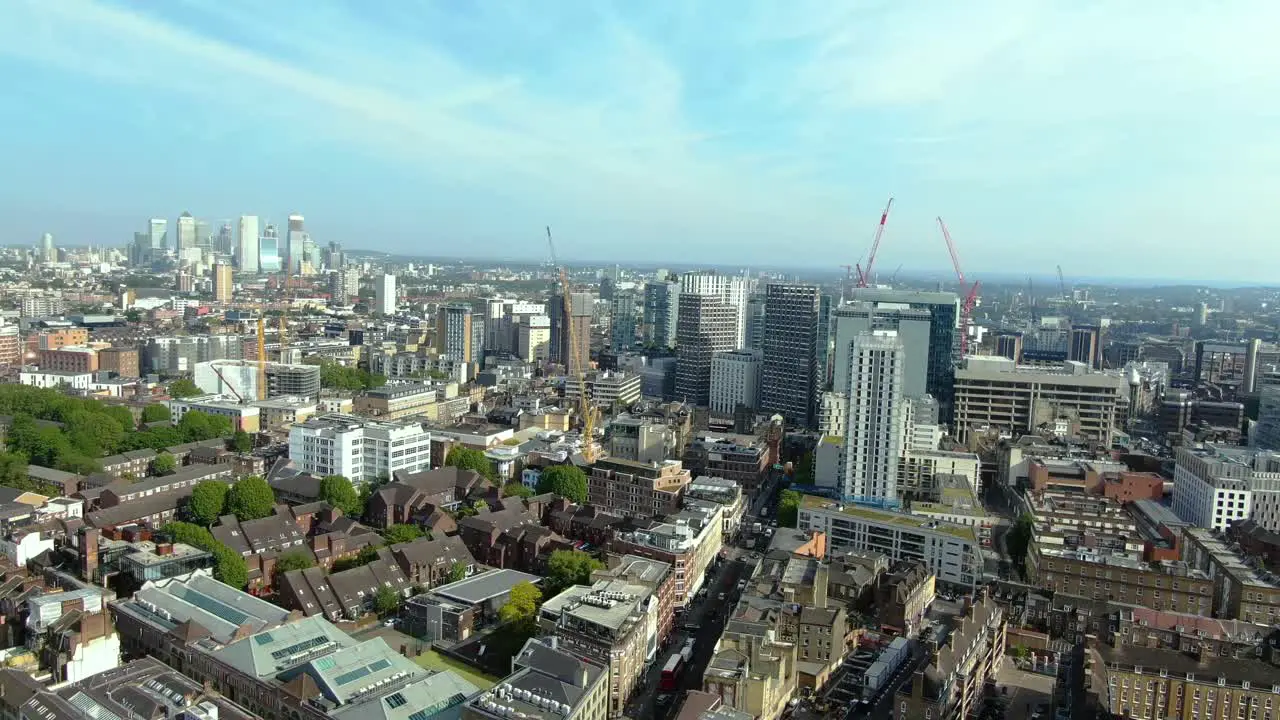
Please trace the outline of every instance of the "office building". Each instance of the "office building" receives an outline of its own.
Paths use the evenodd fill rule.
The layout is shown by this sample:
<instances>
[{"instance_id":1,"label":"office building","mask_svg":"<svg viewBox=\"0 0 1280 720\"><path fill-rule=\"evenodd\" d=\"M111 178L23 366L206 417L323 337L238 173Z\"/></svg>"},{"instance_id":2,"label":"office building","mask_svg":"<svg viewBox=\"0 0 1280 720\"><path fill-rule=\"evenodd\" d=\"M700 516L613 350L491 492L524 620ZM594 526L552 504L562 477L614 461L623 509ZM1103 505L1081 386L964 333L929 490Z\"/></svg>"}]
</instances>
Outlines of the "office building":
<instances>
[{"instance_id":1,"label":"office building","mask_svg":"<svg viewBox=\"0 0 1280 720\"><path fill-rule=\"evenodd\" d=\"M1217 341L1199 341L1195 343L1194 378L1197 382L1238 387L1245 385L1247 367L1250 347L1248 343L1233 343Z\"/></svg>"},{"instance_id":2,"label":"office building","mask_svg":"<svg viewBox=\"0 0 1280 720\"><path fill-rule=\"evenodd\" d=\"M1101 327L1094 325L1072 325L1070 332L1070 342L1068 354L1068 360L1085 364L1094 369L1100 369L1102 356Z\"/></svg>"},{"instance_id":3,"label":"office building","mask_svg":"<svg viewBox=\"0 0 1280 720\"><path fill-rule=\"evenodd\" d=\"M1259 450L1280 451L1280 385L1268 384L1261 387L1259 391L1259 410L1252 445Z\"/></svg>"},{"instance_id":4,"label":"office building","mask_svg":"<svg viewBox=\"0 0 1280 720\"><path fill-rule=\"evenodd\" d=\"M425 384L409 383L398 383L368 390L355 398L353 404L353 412L358 415L377 418L381 420L392 420L426 414L429 407L435 405L440 395L437 390Z\"/></svg>"},{"instance_id":5,"label":"office building","mask_svg":"<svg viewBox=\"0 0 1280 720\"><path fill-rule=\"evenodd\" d=\"M763 361L761 352L757 350L742 349L733 351L719 352L713 354L708 404L712 413L721 416L731 416L739 405L755 410L761 407L761 388Z\"/></svg>"},{"instance_id":6,"label":"office building","mask_svg":"<svg viewBox=\"0 0 1280 720\"><path fill-rule=\"evenodd\" d=\"M591 402L598 406L611 408L621 406L629 406L641 399L641 379L638 374L620 371L592 371L585 374L581 383L571 380L565 384L565 399L572 404L576 404L584 386Z\"/></svg>"},{"instance_id":7,"label":"office building","mask_svg":"<svg viewBox=\"0 0 1280 720\"><path fill-rule=\"evenodd\" d=\"M58 261L57 250L54 244L54 239L52 234L48 233L44 233L41 238L41 250L40 254L41 262L46 263L54 263Z\"/></svg>"},{"instance_id":8,"label":"office building","mask_svg":"<svg viewBox=\"0 0 1280 720\"><path fill-rule=\"evenodd\" d=\"M437 312L436 345L437 352L450 358L465 363L478 362L480 347L474 345L473 323L478 320L471 306L465 303L450 303L439 308Z\"/></svg>"},{"instance_id":9,"label":"office building","mask_svg":"<svg viewBox=\"0 0 1280 720\"><path fill-rule=\"evenodd\" d=\"M1023 339L1023 333L1019 332L999 332L996 337L996 355L1002 357L1006 358L1016 363L1022 363Z\"/></svg>"},{"instance_id":10,"label":"office building","mask_svg":"<svg viewBox=\"0 0 1280 720\"><path fill-rule=\"evenodd\" d=\"M497 687L467 700L461 707L461 720L506 720L511 717L526 720L607 720L610 716L610 696L609 675L604 666L581 658L560 648L558 636L530 638L512 660L512 673L501 680Z\"/></svg>"},{"instance_id":11,"label":"office building","mask_svg":"<svg viewBox=\"0 0 1280 720\"><path fill-rule=\"evenodd\" d=\"M277 273L285 269L278 231L275 225L267 224L263 230L259 242L259 271L265 273Z\"/></svg>"},{"instance_id":12,"label":"office building","mask_svg":"<svg viewBox=\"0 0 1280 720\"><path fill-rule=\"evenodd\" d=\"M815 411L821 391L829 387L831 381L833 358L833 337L831 332L835 309L835 305L832 296L828 293L821 293L819 297L818 327L816 337L817 344L816 359L817 364L815 398Z\"/></svg>"},{"instance_id":13,"label":"office building","mask_svg":"<svg viewBox=\"0 0 1280 720\"><path fill-rule=\"evenodd\" d=\"M152 257L163 253L167 246L167 220L162 218L153 218L149 220L148 227L149 248L153 251Z\"/></svg>"},{"instance_id":14,"label":"office building","mask_svg":"<svg viewBox=\"0 0 1280 720\"><path fill-rule=\"evenodd\" d=\"M528 317L518 325L517 355L521 360L531 363L545 363L549 357L551 333L551 319L544 315Z\"/></svg>"},{"instance_id":15,"label":"office building","mask_svg":"<svg viewBox=\"0 0 1280 720\"><path fill-rule=\"evenodd\" d=\"M213 290L214 298L217 302L224 303L229 303L233 296L233 276L231 264L224 262L218 262L213 269Z\"/></svg>"},{"instance_id":16,"label":"office building","mask_svg":"<svg viewBox=\"0 0 1280 720\"><path fill-rule=\"evenodd\" d=\"M662 519L642 523L634 529L617 533L610 546L612 553L638 556L663 563L675 569L673 605L678 608L686 607L707 581L708 570L723 546L724 518L728 508L714 501L688 500L684 509L666 515Z\"/></svg>"},{"instance_id":17,"label":"office building","mask_svg":"<svg viewBox=\"0 0 1280 720\"><path fill-rule=\"evenodd\" d=\"M881 330L860 334L853 339L848 357L849 394L845 433L843 480L841 491L844 497L861 502L894 504L898 502L897 484L898 464L902 453L905 428L903 386L905 349L895 331Z\"/></svg>"},{"instance_id":18,"label":"office building","mask_svg":"<svg viewBox=\"0 0 1280 720\"><path fill-rule=\"evenodd\" d=\"M818 336L822 295L816 286L789 284L770 284L766 287L762 366L759 409L766 413L782 415L788 424L802 428L814 427L819 382L818 371L818 352L825 352L826 339Z\"/></svg>"},{"instance_id":19,"label":"office building","mask_svg":"<svg viewBox=\"0 0 1280 720\"><path fill-rule=\"evenodd\" d=\"M939 583L957 588L972 589L982 580L984 562L977 530L971 527L909 514L834 501L816 496L804 495L799 509L797 528L803 531L816 531L824 533L828 539L828 555L846 549L884 553L892 562L907 560L920 561L936 576Z\"/></svg>"},{"instance_id":20,"label":"office building","mask_svg":"<svg viewBox=\"0 0 1280 720\"><path fill-rule=\"evenodd\" d=\"M182 253L189 248L193 248L198 247L197 222L195 218L188 212L183 212L178 218L176 226L177 235L175 248L180 258Z\"/></svg>"},{"instance_id":21,"label":"office building","mask_svg":"<svg viewBox=\"0 0 1280 720\"><path fill-rule=\"evenodd\" d=\"M250 215L242 215L239 219L236 236L236 257L238 268L242 273L255 274L260 271L259 253L260 243L260 234L259 217Z\"/></svg>"},{"instance_id":22,"label":"office building","mask_svg":"<svg viewBox=\"0 0 1280 720\"><path fill-rule=\"evenodd\" d=\"M646 283L644 287L643 312L643 339L645 345L660 348L668 348L676 346L676 332L678 319L680 283L664 280Z\"/></svg>"},{"instance_id":23,"label":"office building","mask_svg":"<svg viewBox=\"0 0 1280 720\"><path fill-rule=\"evenodd\" d=\"M290 275L298 275L309 274L304 272L304 267L307 263L306 258L306 244L310 237L305 230L305 221L302 215L295 214L288 217L285 250L287 260L286 269Z\"/></svg>"},{"instance_id":24,"label":"office building","mask_svg":"<svg viewBox=\"0 0 1280 720\"><path fill-rule=\"evenodd\" d=\"M636 297L634 292L630 290L620 290L614 293L611 304L610 348L616 353L633 349L637 343L636 312Z\"/></svg>"},{"instance_id":25,"label":"office building","mask_svg":"<svg viewBox=\"0 0 1280 720\"><path fill-rule=\"evenodd\" d=\"M210 394L233 396L245 401L256 400L263 396L259 387L259 365L256 361L234 360L212 360L194 363L187 367L193 372L193 381L203 391ZM265 398L290 397L315 400L320 394L320 368L314 365L267 362L265 367L267 384Z\"/></svg>"},{"instance_id":26,"label":"office building","mask_svg":"<svg viewBox=\"0 0 1280 720\"><path fill-rule=\"evenodd\" d=\"M397 308L397 300L396 275L384 273L375 280L375 300L374 311L385 315L395 315Z\"/></svg>"},{"instance_id":27,"label":"office building","mask_svg":"<svg viewBox=\"0 0 1280 720\"><path fill-rule=\"evenodd\" d=\"M766 297L754 293L746 301L746 312L745 339L744 344L745 348L763 351L764 345L766 314Z\"/></svg>"},{"instance_id":28,"label":"office building","mask_svg":"<svg viewBox=\"0 0 1280 720\"><path fill-rule=\"evenodd\" d=\"M675 385L676 397L696 406L708 406L710 399L710 381L714 354L742 348L745 340L746 302L743 278L717 274L713 272L691 272L682 274L677 329L677 363Z\"/></svg>"},{"instance_id":29,"label":"office building","mask_svg":"<svg viewBox=\"0 0 1280 720\"><path fill-rule=\"evenodd\" d=\"M847 396L849 384L850 351L853 340L863 333L878 330L895 331L903 347L903 393L909 397L920 397L928 393L932 315L926 310L882 303L859 302L843 304L833 312L833 351L832 392Z\"/></svg>"},{"instance_id":30,"label":"office building","mask_svg":"<svg viewBox=\"0 0 1280 720\"><path fill-rule=\"evenodd\" d=\"M357 483L372 482L384 477L388 478L398 471L416 472L430 467L430 435L420 423L408 421L382 422L351 416L331 414L312 418L291 427L289 435L289 457L300 471L319 476L342 475Z\"/></svg>"},{"instance_id":31,"label":"office building","mask_svg":"<svg viewBox=\"0 0 1280 720\"><path fill-rule=\"evenodd\" d=\"M972 430L991 428L1014 437L1047 430L1065 437L1111 445L1117 429L1123 425L1124 411L1129 395L1129 385L1123 372L1094 372L1086 364L1068 362L1058 369L1020 366L1005 358L969 356L955 373L954 398L954 434L959 442L965 442Z\"/></svg>"},{"instance_id":32,"label":"office building","mask_svg":"<svg viewBox=\"0 0 1280 720\"><path fill-rule=\"evenodd\" d=\"M1269 451L1210 444L1199 446L1183 446L1176 449L1172 509L1182 519L1198 527L1223 531L1234 522L1250 519L1266 530L1280 533L1280 455Z\"/></svg>"},{"instance_id":33,"label":"office building","mask_svg":"<svg viewBox=\"0 0 1280 720\"><path fill-rule=\"evenodd\" d=\"M953 372L958 351L958 327L959 300L955 294L944 292L923 292L875 288L857 288L851 291L851 300L834 311L835 365L833 369L833 392L843 392L847 378L843 376L847 365L844 358L853 337L868 330L884 329L897 331L906 348L906 356L913 369L908 369L905 394L912 397L927 393L938 400L942 423L951 423ZM904 312L908 310L923 311L928 314L928 339L923 355L917 350L920 315ZM921 393L917 388L918 370L914 369L919 357L923 357L925 366L925 385ZM859 306L864 303L871 307L862 309L865 317L848 317L847 305Z\"/></svg>"},{"instance_id":34,"label":"office building","mask_svg":"<svg viewBox=\"0 0 1280 720\"><path fill-rule=\"evenodd\" d=\"M567 315L563 294L552 295L549 305L551 345L550 349L552 362L564 366L571 377L586 371L590 364L590 348L591 326L595 299L591 293L583 292L571 292L569 306Z\"/></svg>"},{"instance_id":35,"label":"office building","mask_svg":"<svg viewBox=\"0 0 1280 720\"><path fill-rule=\"evenodd\" d=\"M176 375L193 371L197 363L226 359L242 359L245 340L237 335L208 335L203 336L153 337L148 339L142 354L143 371L171 375Z\"/></svg>"}]
</instances>

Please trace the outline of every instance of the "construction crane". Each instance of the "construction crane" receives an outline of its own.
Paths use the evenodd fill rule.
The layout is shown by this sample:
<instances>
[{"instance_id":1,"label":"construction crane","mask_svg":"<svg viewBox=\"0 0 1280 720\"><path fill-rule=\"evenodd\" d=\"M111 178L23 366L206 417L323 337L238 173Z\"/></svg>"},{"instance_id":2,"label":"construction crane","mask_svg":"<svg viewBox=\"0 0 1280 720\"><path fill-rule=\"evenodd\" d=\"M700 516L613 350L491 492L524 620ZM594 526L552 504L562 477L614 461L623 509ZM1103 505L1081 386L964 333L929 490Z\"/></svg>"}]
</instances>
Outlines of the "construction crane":
<instances>
[{"instance_id":1,"label":"construction crane","mask_svg":"<svg viewBox=\"0 0 1280 720\"><path fill-rule=\"evenodd\" d=\"M895 282L903 266L901 263L895 270L887 283L892 286Z\"/></svg>"},{"instance_id":2,"label":"construction crane","mask_svg":"<svg viewBox=\"0 0 1280 720\"><path fill-rule=\"evenodd\" d=\"M588 464L595 462L595 449L593 444L595 424L595 409L587 393L584 369L588 359L580 356L574 324L571 290L566 267L558 264L551 229L547 225L546 230L548 244L553 264L558 265L563 307L563 320L566 330L568 348L563 351L567 374L573 374L578 384L579 398L579 410L582 417L582 456Z\"/></svg>"},{"instance_id":3,"label":"construction crane","mask_svg":"<svg viewBox=\"0 0 1280 720\"><path fill-rule=\"evenodd\" d=\"M977 280L970 286L966 281L955 245L942 218L938 216L937 221L946 242L959 286L960 291L964 296L960 310L960 325L961 333L960 348L961 358L967 354L969 338L972 321L972 312L976 304L980 284Z\"/></svg>"},{"instance_id":4,"label":"construction crane","mask_svg":"<svg viewBox=\"0 0 1280 720\"><path fill-rule=\"evenodd\" d=\"M257 359L258 363L257 372L257 378L258 382L257 395L259 400L265 400L267 396L266 365L265 338L265 318L260 314L257 323Z\"/></svg>"},{"instance_id":5,"label":"construction crane","mask_svg":"<svg viewBox=\"0 0 1280 720\"><path fill-rule=\"evenodd\" d=\"M857 272L858 276L857 287L862 288L868 287L869 280L886 225L887 219L893 203L894 199L890 197L887 204L882 213L881 218L876 230L871 248L867 258L867 265L865 271L860 266L857 266Z\"/></svg>"}]
</instances>

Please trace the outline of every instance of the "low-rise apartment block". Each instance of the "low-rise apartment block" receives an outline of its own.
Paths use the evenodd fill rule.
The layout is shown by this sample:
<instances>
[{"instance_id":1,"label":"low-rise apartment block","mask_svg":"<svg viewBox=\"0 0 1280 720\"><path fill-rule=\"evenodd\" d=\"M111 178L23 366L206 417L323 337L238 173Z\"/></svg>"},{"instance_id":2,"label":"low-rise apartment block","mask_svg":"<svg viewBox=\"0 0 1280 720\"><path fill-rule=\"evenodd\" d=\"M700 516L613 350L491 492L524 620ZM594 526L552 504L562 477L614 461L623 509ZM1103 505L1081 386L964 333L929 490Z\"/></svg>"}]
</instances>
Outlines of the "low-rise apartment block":
<instances>
[{"instance_id":1,"label":"low-rise apartment block","mask_svg":"<svg viewBox=\"0 0 1280 720\"><path fill-rule=\"evenodd\" d=\"M433 387L423 384L395 384L369 390L354 398L354 414L386 420L393 420L412 416L426 414L428 407L437 403L438 393Z\"/></svg>"},{"instance_id":2,"label":"low-rise apartment block","mask_svg":"<svg viewBox=\"0 0 1280 720\"><path fill-rule=\"evenodd\" d=\"M872 551L885 554L892 562L907 560L921 561L937 578L938 582L961 589L972 589L981 581L983 573L983 560L978 533L975 528L908 514L843 503L816 496L804 495L800 506L797 529L821 532L828 538L828 558L845 550Z\"/></svg>"},{"instance_id":3,"label":"low-rise apartment block","mask_svg":"<svg viewBox=\"0 0 1280 720\"><path fill-rule=\"evenodd\" d=\"M1271 625L1280 624L1280 578L1267 569L1259 559L1241 554L1238 547L1230 544L1221 534L1201 528L1185 528L1184 533L1183 556L1188 564L1212 577L1213 589L1212 609L1214 617L1236 619L1251 623Z\"/></svg>"},{"instance_id":4,"label":"low-rise apartment block","mask_svg":"<svg viewBox=\"0 0 1280 720\"><path fill-rule=\"evenodd\" d=\"M682 464L696 476L707 475L737 482L749 495L767 479L770 468L770 453L765 443L755 437L739 435L711 435L703 434L694 437L684 451Z\"/></svg>"},{"instance_id":5,"label":"low-rise apartment block","mask_svg":"<svg viewBox=\"0 0 1280 720\"><path fill-rule=\"evenodd\" d=\"M431 437L419 423L405 421L379 422L353 416L331 414L316 417L291 427L289 435L289 457L299 471L319 476L340 474L357 483L370 482L402 470L412 472L430 467Z\"/></svg>"},{"instance_id":6,"label":"low-rise apartment block","mask_svg":"<svg viewBox=\"0 0 1280 720\"><path fill-rule=\"evenodd\" d=\"M939 720L960 719L976 716L981 707L987 683L993 679L1003 660L1006 644L1006 620L1004 610L999 604L982 593L974 604L966 610L928 663L916 671L910 682L899 688L894 704L894 720L917 720L921 718L935 718Z\"/></svg>"},{"instance_id":7,"label":"low-rise apartment block","mask_svg":"<svg viewBox=\"0 0 1280 720\"><path fill-rule=\"evenodd\" d=\"M618 533L611 544L611 549L618 554L631 554L670 564L675 570L674 604L682 608L702 586L706 578L707 570L723 546L722 508L718 504L702 501L688 501L686 509L666 516L661 520L636 521L640 527L631 531Z\"/></svg>"},{"instance_id":8,"label":"low-rise apartment block","mask_svg":"<svg viewBox=\"0 0 1280 720\"><path fill-rule=\"evenodd\" d=\"M248 433L257 433L261 428L259 407L237 403L232 399L214 395L204 395L183 399L173 399L168 402L171 424L177 426L186 412L195 411L229 419L234 429Z\"/></svg>"},{"instance_id":9,"label":"low-rise apartment block","mask_svg":"<svg viewBox=\"0 0 1280 720\"><path fill-rule=\"evenodd\" d=\"M666 461L651 463L606 458L596 462L591 468L588 478L588 503L615 511L627 516L645 518L677 512L682 494L692 477L679 461Z\"/></svg>"}]
</instances>

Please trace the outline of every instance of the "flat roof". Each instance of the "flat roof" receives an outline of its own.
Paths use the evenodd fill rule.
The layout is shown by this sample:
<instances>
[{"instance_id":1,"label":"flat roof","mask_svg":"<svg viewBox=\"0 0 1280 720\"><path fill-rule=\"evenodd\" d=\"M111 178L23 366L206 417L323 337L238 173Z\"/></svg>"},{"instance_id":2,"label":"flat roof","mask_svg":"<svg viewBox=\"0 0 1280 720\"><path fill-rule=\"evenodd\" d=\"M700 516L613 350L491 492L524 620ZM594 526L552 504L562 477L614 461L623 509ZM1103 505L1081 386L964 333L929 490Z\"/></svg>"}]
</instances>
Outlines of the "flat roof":
<instances>
[{"instance_id":1,"label":"flat roof","mask_svg":"<svg viewBox=\"0 0 1280 720\"><path fill-rule=\"evenodd\" d=\"M535 584L542 582L542 577L508 569L501 569L484 573L459 581L435 588L430 592L465 604L474 605L507 593L516 585L526 581Z\"/></svg>"},{"instance_id":2,"label":"flat roof","mask_svg":"<svg viewBox=\"0 0 1280 720\"><path fill-rule=\"evenodd\" d=\"M929 519L922 516L878 509L847 503L843 503L813 495L802 495L801 510L838 512L876 522L894 525L909 529L947 534L974 543L978 541L976 532L973 528L953 523Z\"/></svg>"}]
</instances>

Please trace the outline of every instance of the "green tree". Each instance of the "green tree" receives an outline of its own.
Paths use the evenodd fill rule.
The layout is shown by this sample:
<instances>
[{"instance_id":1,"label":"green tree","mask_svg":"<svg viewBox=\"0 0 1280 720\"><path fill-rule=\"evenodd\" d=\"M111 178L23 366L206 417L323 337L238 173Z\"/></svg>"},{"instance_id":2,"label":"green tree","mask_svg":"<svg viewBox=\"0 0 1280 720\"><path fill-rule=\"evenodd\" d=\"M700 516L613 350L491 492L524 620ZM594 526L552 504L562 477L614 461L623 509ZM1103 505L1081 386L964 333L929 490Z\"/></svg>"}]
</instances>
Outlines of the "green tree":
<instances>
[{"instance_id":1,"label":"green tree","mask_svg":"<svg viewBox=\"0 0 1280 720\"><path fill-rule=\"evenodd\" d=\"M508 600L499 609L499 617L500 621L511 626L516 632L531 633L535 628L535 623L538 606L542 598L542 593L531 583L526 581L516 585L511 589Z\"/></svg>"},{"instance_id":2,"label":"green tree","mask_svg":"<svg viewBox=\"0 0 1280 720\"><path fill-rule=\"evenodd\" d=\"M1034 518L1029 514L1024 514L1017 519L1005 536L1005 546L1015 567L1022 568L1030 543L1033 538Z\"/></svg>"},{"instance_id":3,"label":"green tree","mask_svg":"<svg viewBox=\"0 0 1280 720\"><path fill-rule=\"evenodd\" d=\"M574 550L557 550L552 553L547 562L546 581L549 594L554 595L571 586L590 584L592 572L603 568L604 564L586 552Z\"/></svg>"},{"instance_id":4,"label":"green tree","mask_svg":"<svg viewBox=\"0 0 1280 720\"><path fill-rule=\"evenodd\" d=\"M803 497L801 493L791 490L783 490L780 495L777 512L777 521L780 526L793 528L796 527L798 519L798 511Z\"/></svg>"},{"instance_id":5,"label":"green tree","mask_svg":"<svg viewBox=\"0 0 1280 720\"><path fill-rule=\"evenodd\" d=\"M242 453L247 453L253 451L254 443L252 437L247 433L242 430L235 430L231 442L231 447L235 452Z\"/></svg>"},{"instance_id":6,"label":"green tree","mask_svg":"<svg viewBox=\"0 0 1280 720\"><path fill-rule=\"evenodd\" d=\"M807 485L812 485L814 477L814 463L815 461L813 452L807 452L793 467L793 474L792 481L794 484Z\"/></svg>"},{"instance_id":7,"label":"green tree","mask_svg":"<svg viewBox=\"0 0 1280 720\"><path fill-rule=\"evenodd\" d=\"M166 452L161 452L154 457L151 463L151 469L154 474L160 476L167 476L175 473L177 468L177 460L173 454Z\"/></svg>"},{"instance_id":8,"label":"green tree","mask_svg":"<svg viewBox=\"0 0 1280 720\"><path fill-rule=\"evenodd\" d=\"M130 431L136 428L137 422L132 411L128 408L120 405L105 406L105 412L115 420L123 431Z\"/></svg>"},{"instance_id":9,"label":"green tree","mask_svg":"<svg viewBox=\"0 0 1280 720\"><path fill-rule=\"evenodd\" d=\"M588 488L586 475L582 469L572 465L555 465L543 469L539 480L537 489L539 494L552 493L562 496L576 503L586 503Z\"/></svg>"},{"instance_id":10,"label":"green tree","mask_svg":"<svg viewBox=\"0 0 1280 720\"><path fill-rule=\"evenodd\" d=\"M491 478L493 474L492 465L482 451L455 445L446 456L445 465L474 471L486 478Z\"/></svg>"},{"instance_id":11,"label":"green tree","mask_svg":"<svg viewBox=\"0 0 1280 720\"><path fill-rule=\"evenodd\" d=\"M215 559L214 578L237 589L243 589L247 583L248 575L247 566L242 556L215 539L207 528L190 523L177 521L165 525L160 531L170 535L175 542L187 544L210 552Z\"/></svg>"},{"instance_id":12,"label":"green tree","mask_svg":"<svg viewBox=\"0 0 1280 720\"><path fill-rule=\"evenodd\" d=\"M399 609L403 599L401 595L392 588L384 585L380 587L375 595L374 604L375 609L378 614L384 616L394 613Z\"/></svg>"},{"instance_id":13,"label":"green tree","mask_svg":"<svg viewBox=\"0 0 1280 720\"><path fill-rule=\"evenodd\" d=\"M201 481L193 488L192 493L187 502L187 516L194 522L204 526L210 525L225 513L230 486L225 483L215 480Z\"/></svg>"},{"instance_id":14,"label":"green tree","mask_svg":"<svg viewBox=\"0 0 1280 720\"><path fill-rule=\"evenodd\" d=\"M169 396L179 399L198 395L202 394L202 390L190 379L186 378L180 378L170 383L168 387Z\"/></svg>"},{"instance_id":15,"label":"green tree","mask_svg":"<svg viewBox=\"0 0 1280 720\"><path fill-rule=\"evenodd\" d=\"M142 313L136 309L131 309L125 312L124 316L127 322L132 323L137 323L141 321L142 317Z\"/></svg>"},{"instance_id":16,"label":"green tree","mask_svg":"<svg viewBox=\"0 0 1280 720\"><path fill-rule=\"evenodd\" d=\"M502 497L513 497L526 498L534 496L534 491L518 482L511 482L502 487Z\"/></svg>"},{"instance_id":17,"label":"green tree","mask_svg":"<svg viewBox=\"0 0 1280 720\"><path fill-rule=\"evenodd\" d=\"M446 580L447 583L451 583L460 581L466 578L467 572L466 565L459 561L455 561L452 565L448 576Z\"/></svg>"},{"instance_id":18,"label":"green tree","mask_svg":"<svg viewBox=\"0 0 1280 720\"><path fill-rule=\"evenodd\" d=\"M171 418L171 411L165 404L154 403L145 406L142 411L141 418L141 423L149 423L169 421Z\"/></svg>"},{"instance_id":19,"label":"green tree","mask_svg":"<svg viewBox=\"0 0 1280 720\"><path fill-rule=\"evenodd\" d=\"M393 545L413 541L423 536L423 532L421 528L415 525L399 523L390 525L384 530L382 534L388 545Z\"/></svg>"},{"instance_id":20,"label":"green tree","mask_svg":"<svg viewBox=\"0 0 1280 720\"><path fill-rule=\"evenodd\" d=\"M274 572L276 579L288 571L308 569L315 566L315 561L311 552L307 550L293 550L281 555L276 562Z\"/></svg>"},{"instance_id":21,"label":"green tree","mask_svg":"<svg viewBox=\"0 0 1280 720\"><path fill-rule=\"evenodd\" d=\"M219 415L213 415L199 411L188 411L177 424L177 431L181 436L183 442L193 442L213 439L232 435L234 428L230 419Z\"/></svg>"},{"instance_id":22,"label":"green tree","mask_svg":"<svg viewBox=\"0 0 1280 720\"><path fill-rule=\"evenodd\" d=\"M272 514L275 503L274 492L265 480L260 476L247 476L236 482L228 492L226 512L234 514L241 522L266 517Z\"/></svg>"},{"instance_id":23,"label":"green tree","mask_svg":"<svg viewBox=\"0 0 1280 720\"><path fill-rule=\"evenodd\" d=\"M371 545L361 549L357 555L340 559L334 562L332 568L332 572L340 572L369 564L379 558L379 547Z\"/></svg>"},{"instance_id":24,"label":"green tree","mask_svg":"<svg viewBox=\"0 0 1280 720\"><path fill-rule=\"evenodd\" d=\"M363 515L365 503L349 479L340 475L328 475L321 479L319 489L319 498L330 505L341 510L346 516L358 518Z\"/></svg>"}]
</instances>

